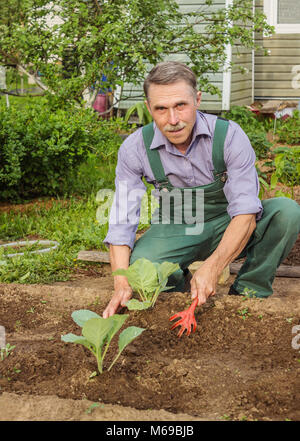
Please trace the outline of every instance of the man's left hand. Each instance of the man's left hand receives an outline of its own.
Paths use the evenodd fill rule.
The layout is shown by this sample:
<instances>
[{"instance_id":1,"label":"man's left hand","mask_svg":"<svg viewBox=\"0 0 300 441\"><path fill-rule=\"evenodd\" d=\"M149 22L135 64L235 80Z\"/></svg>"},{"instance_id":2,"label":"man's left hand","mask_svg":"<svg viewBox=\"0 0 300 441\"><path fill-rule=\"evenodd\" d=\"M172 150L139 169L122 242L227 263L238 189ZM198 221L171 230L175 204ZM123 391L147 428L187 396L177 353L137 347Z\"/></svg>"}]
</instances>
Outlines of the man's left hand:
<instances>
[{"instance_id":1,"label":"man's left hand","mask_svg":"<svg viewBox=\"0 0 300 441\"><path fill-rule=\"evenodd\" d=\"M211 266L208 262L204 262L199 269L195 272L191 281L191 295L193 300L198 296L198 306L204 304L210 296L215 295L219 274L218 270L214 267Z\"/></svg>"}]
</instances>

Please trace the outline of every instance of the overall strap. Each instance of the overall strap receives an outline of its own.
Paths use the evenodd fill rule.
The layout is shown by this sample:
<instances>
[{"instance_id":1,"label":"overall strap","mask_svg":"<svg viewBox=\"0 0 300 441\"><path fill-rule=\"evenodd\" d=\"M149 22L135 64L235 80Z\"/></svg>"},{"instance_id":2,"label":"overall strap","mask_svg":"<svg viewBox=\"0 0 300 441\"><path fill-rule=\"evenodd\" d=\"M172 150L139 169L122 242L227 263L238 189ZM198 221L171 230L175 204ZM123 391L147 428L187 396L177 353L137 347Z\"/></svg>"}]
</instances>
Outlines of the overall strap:
<instances>
[{"instance_id":1,"label":"overall strap","mask_svg":"<svg viewBox=\"0 0 300 441\"><path fill-rule=\"evenodd\" d=\"M151 123L145 126L144 126L142 130L143 138L148 158L152 171L156 180L160 184L169 184L169 181L165 174L158 150L156 149L151 150L150 148L154 135L153 123Z\"/></svg>"},{"instance_id":2,"label":"overall strap","mask_svg":"<svg viewBox=\"0 0 300 441\"><path fill-rule=\"evenodd\" d=\"M212 157L214 168L214 176L224 173L226 170L226 166L224 160L224 146L225 140L227 133L229 124L228 120L218 117L216 121L215 129L214 134L212 152Z\"/></svg>"}]
</instances>

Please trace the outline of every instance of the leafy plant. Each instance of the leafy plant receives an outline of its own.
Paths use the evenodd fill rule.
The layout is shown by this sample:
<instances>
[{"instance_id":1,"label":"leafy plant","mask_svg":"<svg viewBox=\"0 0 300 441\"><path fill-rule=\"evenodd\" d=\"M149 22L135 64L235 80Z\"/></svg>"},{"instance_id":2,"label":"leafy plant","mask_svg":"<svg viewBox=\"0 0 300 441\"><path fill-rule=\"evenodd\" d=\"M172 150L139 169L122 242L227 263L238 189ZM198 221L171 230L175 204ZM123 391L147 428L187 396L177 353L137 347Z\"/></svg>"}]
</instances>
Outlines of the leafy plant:
<instances>
[{"instance_id":1,"label":"leafy plant","mask_svg":"<svg viewBox=\"0 0 300 441\"><path fill-rule=\"evenodd\" d=\"M242 293L243 295L242 301L252 298L255 298L256 297L256 293L257 293L255 290L245 287Z\"/></svg>"},{"instance_id":2,"label":"leafy plant","mask_svg":"<svg viewBox=\"0 0 300 441\"><path fill-rule=\"evenodd\" d=\"M139 258L127 269L119 269L113 272L113 275L123 275L127 277L129 283L133 290L138 293L141 299L141 302L135 299L129 300L126 304L129 310L141 310L153 307L158 297L159 293L173 287L167 286L168 278L172 273L179 269L179 265L171 262L164 262L160 264L149 260L145 258Z\"/></svg>"},{"instance_id":3,"label":"leafy plant","mask_svg":"<svg viewBox=\"0 0 300 441\"><path fill-rule=\"evenodd\" d=\"M278 190L275 194L275 196L283 196L290 197L294 199L294 187L300 184L300 147L279 147L273 151L276 155L274 160L275 170L271 177L271 185L274 189L278 182L279 182L290 188L291 188L291 194Z\"/></svg>"},{"instance_id":4,"label":"leafy plant","mask_svg":"<svg viewBox=\"0 0 300 441\"><path fill-rule=\"evenodd\" d=\"M250 131L246 130L247 135L254 150L256 154L257 159L259 160L268 158L268 154L271 152L271 147L274 145L269 141L267 140L266 133L263 131L256 131L258 132Z\"/></svg>"},{"instance_id":5,"label":"leafy plant","mask_svg":"<svg viewBox=\"0 0 300 441\"><path fill-rule=\"evenodd\" d=\"M249 131L260 131L262 130L262 126L261 124L254 113L246 107L244 106L232 106L230 110L231 111L228 111L224 112L224 117L226 118L234 121L242 127L245 132L248 130Z\"/></svg>"},{"instance_id":6,"label":"leafy plant","mask_svg":"<svg viewBox=\"0 0 300 441\"><path fill-rule=\"evenodd\" d=\"M2 361L11 354L13 350L15 347L15 345L11 346L8 342L5 347L0 349L0 360Z\"/></svg>"},{"instance_id":7,"label":"leafy plant","mask_svg":"<svg viewBox=\"0 0 300 441\"><path fill-rule=\"evenodd\" d=\"M23 198L70 193L70 183L83 179L77 173L84 171L78 168L90 159L90 155L94 153L94 160L86 171L85 181L89 181L96 175L103 175L96 169L104 164L113 164L112 169L114 170L117 157L117 153L123 139L117 132L119 129L123 130L126 125L118 120L104 121L100 123L95 112L90 109L62 108L51 108L44 98L40 102L26 106L21 109L12 106L8 109L0 106L0 199L10 199Z\"/></svg>"},{"instance_id":8,"label":"leafy plant","mask_svg":"<svg viewBox=\"0 0 300 441\"><path fill-rule=\"evenodd\" d=\"M152 122L152 117L147 107L144 102L138 102L129 108L126 113L125 118L125 122L128 123L130 117L136 113L139 119L139 124L145 125L151 122Z\"/></svg>"},{"instance_id":9,"label":"leafy plant","mask_svg":"<svg viewBox=\"0 0 300 441\"><path fill-rule=\"evenodd\" d=\"M182 11L176 0L118 0L114 1L72 0L58 0L54 2L30 0L0 0L1 15L0 20L0 64L5 65L13 65L26 74L32 74L40 87L60 105L72 101L81 102L84 98L86 106L92 106L93 101L99 91L115 90L119 86L140 84L144 77L148 67L174 54L186 54L188 64L193 67L199 78L199 88L204 92L217 93L221 91L211 82L208 72L218 72L225 62L227 43L235 46L255 49L259 47L258 41L253 41L253 31L270 35L274 29L267 24L262 11L258 7L253 12L253 0L234 0L225 8L222 1L211 9L212 0L203 0L190 11Z\"/></svg>"},{"instance_id":10,"label":"leafy plant","mask_svg":"<svg viewBox=\"0 0 300 441\"><path fill-rule=\"evenodd\" d=\"M232 120L241 126L241 127L247 135L254 150L258 159L263 159L267 158L269 153L272 146L271 142L267 140L266 135L266 130L262 121L258 120L257 116L251 111L247 107L239 106L232 106L231 110L224 113L224 117L228 119Z\"/></svg>"},{"instance_id":11,"label":"leafy plant","mask_svg":"<svg viewBox=\"0 0 300 441\"><path fill-rule=\"evenodd\" d=\"M108 318L104 319L94 312L89 310L77 310L72 313L72 317L76 324L82 328L82 337L71 333L61 336L61 340L67 343L72 343L81 344L89 350L96 357L99 373L103 373L103 362L112 339L122 326L127 319L129 315L120 315L116 314ZM144 331L144 329L133 326L131 326L122 331L119 336L118 349L118 353L108 368L108 372L115 363L126 346L130 343Z\"/></svg>"},{"instance_id":12,"label":"leafy plant","mask_svg":"<svg viewBox=\"0 0 300 441\"><path fill-rule=\"evenodd\" d=\"M249 312L249 311L248 307L246 307L240 310L237 310L238 315L244 320L248 317L252 315Z\"/></svg>"},{"instance_id":13,"label":"leafy plant","mask_svg":"<svg viewBox=\"0 0 300 441\"><path fill-rule=\"evenodd\" d=\"M292 144L290 145L300 144L300 111L296 110L291 117L289 117L283 121L281 122L280 127L277 128L276 133L278 137L278 141L283 143Z\"/></svg>"}]
</instances>

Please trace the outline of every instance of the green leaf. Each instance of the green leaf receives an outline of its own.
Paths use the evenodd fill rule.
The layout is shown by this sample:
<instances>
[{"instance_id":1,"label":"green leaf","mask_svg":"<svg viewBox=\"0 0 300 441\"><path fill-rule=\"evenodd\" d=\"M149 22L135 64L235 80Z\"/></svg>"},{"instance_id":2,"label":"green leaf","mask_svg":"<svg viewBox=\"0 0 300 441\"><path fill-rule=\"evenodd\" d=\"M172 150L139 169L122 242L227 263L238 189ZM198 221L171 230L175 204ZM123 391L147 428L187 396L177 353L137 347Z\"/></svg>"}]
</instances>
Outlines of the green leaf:
<instances>
[{"instance_id":1,"label":"green leaf","mask_svg":"<svg viewBox=\"0 0 300 441\"><path fill-rule=\"evenodd\" d=\"M113 325L113 321L109 319L111 318L106 319L99 317L97 318L92 318L85 322L82 331L83 336L91 343L95 346L96 350L102 347L104 342L110 331Z\"/></svg>"},{"instance_id":2,"label":"green leaf","mask_svg":"<svg viewBox=\"0 0 300 441\"><path fill-rule=\"evenodd\" d=\"M108 334L107 339L108 343L110 343L110 342L115 334L116 334L123 325L129 316L128 314L121 315L117 314L114 314L114 315L108 318L112 323L112 326Z\"/></svg>"},{"instance_id":3,"label":"green leaf","mask_svg":"<svg viewBox=\"0 0 300 441\"><path fill-rule=\"evenodd\" d=\"M78 336L74 334L70 333L67 334L62 336L61 335L61 340L67 343L71 343L80 344L84 345L84 346L89 348L90 347L90 343L89 342L86 338L82 336Z\"/></svg>"},{"instance_id":4,"label":"green leaf","mask_svg":"<svg viewBox=\"0 0 300 441\"><path fill-rule=\"evenodd\" d=\"M158 284L158 280L156 268L154 264L149 260L144 258L140 258L135 261L127 270L119 269L113 272L113 275L125 275L127 278L130 285L134 291L142 291L146 295L154 292Z\"/></svg>"},{"instance_id":5,"label":"green leaf","mask_svg":"<svg viewBox=\"0 0 300 441\"><path fill-rule=\"evenodd\" d=\"M119 349L119 353L121 353L126 346L130 343L144 331L146 329L135 327L136 326L132 326L127 328L123 331L122 332L119 337L119 345L118 343Z\"/></svg>"},{"instance_id":6,"label":"green leaf","mask_svg":"<svg viewBox=\"0 0 300 441\"><path fill-rule=\"evenodd\" d=\"M131 299L126 303L126 307L130 310L143 310L148 309L151 305L151 301L145 301L141 302L136 299Z\"/></svg>"},{"instance_id":7,"label":"green leaf","mask_svg":"<svg viewBox=\"0 0 300 441\"><path fill-rule=\"evenodd\" d=\"M180 268L179 264L166 261L165 261L157 267L158 277L160 282L164 282L169 276Z\"/></svg>"},{"instance_id":8,"label":"green leaf","mask_svg":"<svg viewBox=\"0 0 300 441\"><path fill-rule=\"evenodd\" d=\"M100 316L96 313L92 311L83 309L81 310L74 311L71 315L75 323L81 327L83 327L87 320L91 319L92 318L99 318Z\"/></svg>"},{"instance_id":9,"label":"green leaf","mask_svg":"<svg viewBox=\"0 0 300 441\"><path fill-rule=\"evenodd\" d=\"M279 190L275 192L275 197L284 197L291 198L291 194L290 194L286 192L281 191L283 190Z\"/></svg>"},{"instance_id":10,"label":"green leaf","mask_svg":"<svg viewBox=\"0 0 300 441\"><path fill-rule=\"evenodd\" d=\"M278 178L276 174L274 172L271 177L271 189L274 189L276 187L278 180Z\"/></svg>"}]
</instances>

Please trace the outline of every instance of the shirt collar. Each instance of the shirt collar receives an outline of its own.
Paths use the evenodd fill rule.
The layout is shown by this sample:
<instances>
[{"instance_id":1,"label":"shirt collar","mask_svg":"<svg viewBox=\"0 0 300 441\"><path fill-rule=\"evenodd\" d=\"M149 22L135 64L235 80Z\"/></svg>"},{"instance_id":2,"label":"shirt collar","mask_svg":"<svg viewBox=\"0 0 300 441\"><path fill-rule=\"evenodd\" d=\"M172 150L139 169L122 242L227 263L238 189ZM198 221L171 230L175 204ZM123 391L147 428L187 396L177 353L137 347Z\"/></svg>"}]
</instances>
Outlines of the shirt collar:
<instances>
[{"instance_id":1,"label":"shirt collar","mask_svg":"<svg viewBox=\"0 0 300 441\"><path fill-rule=\"evenodd\" d=\"M213 137L209 129L207 122L203 113L199 111L197 111L195 124L193 129L193 133L191 143L188 149L188 151L195 140L197 136L204 135L208 135L206 136ZM173 150L174 146L170 142L162 133L153 121L154 127L153 125L154 131L154 136L151 144L150 149L155 149L161 146L165 146L167 150Z\"/></svg>"}]
</instances>

